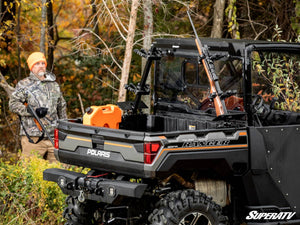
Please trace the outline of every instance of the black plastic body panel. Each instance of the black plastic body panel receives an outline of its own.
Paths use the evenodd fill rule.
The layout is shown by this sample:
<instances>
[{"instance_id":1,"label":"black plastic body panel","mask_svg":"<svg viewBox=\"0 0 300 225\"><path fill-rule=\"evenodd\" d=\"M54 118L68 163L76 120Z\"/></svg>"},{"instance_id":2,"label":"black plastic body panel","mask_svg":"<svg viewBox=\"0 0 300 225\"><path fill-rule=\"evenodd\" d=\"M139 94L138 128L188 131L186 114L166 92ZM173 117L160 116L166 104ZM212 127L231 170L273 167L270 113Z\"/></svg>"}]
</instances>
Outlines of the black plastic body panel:
<instances>
[{"instance_id":1,"label":"black plastic body panel","mask_svg":"<svg viewBox=\"0 0 300 225\"><path fill-rule=\"evenodd\" d=\"M290 125L288 126L282 126L262 127L258 128L252 127L249 128L250 151L250 160L251 170L248 174L244 176L245 188L250 206L251 205L275 205L279 207L289 207L296 212L297 218L300 218L300 178L299 180L300 165L299 161L300 157L300 153L299 149L300 143L300 125Z\"/></svg>"},{"instance_id":2,"label":"black plastic body panel","mask_svg":"<svg viewBox=\"0 0 300 225\"><path fill-rule=\"evenodd\" d=\"M166 156L161 164L157 169L157 173L170 173L173 171L188 170L193 171L210 170L223 177L231 176L235 174L239 174L247 171L248 159L248 149L234 149L236 150L229 149L225 150L219 149L221 150L205 151L173 153L170 153ZM242 172L240 170L242 166Z\"/></svg>"}]
</instances>

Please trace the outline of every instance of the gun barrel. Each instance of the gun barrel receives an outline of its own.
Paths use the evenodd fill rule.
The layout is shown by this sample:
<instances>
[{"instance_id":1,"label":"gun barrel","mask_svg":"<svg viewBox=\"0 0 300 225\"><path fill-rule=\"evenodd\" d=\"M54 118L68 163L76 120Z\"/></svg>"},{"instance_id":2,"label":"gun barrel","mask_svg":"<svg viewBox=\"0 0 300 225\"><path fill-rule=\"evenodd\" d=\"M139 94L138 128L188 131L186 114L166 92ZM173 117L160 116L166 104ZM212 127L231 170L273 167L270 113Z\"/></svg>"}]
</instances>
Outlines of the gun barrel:
<instances>
[{"instance_id":1,"label":"gun barrel","mask_svg":"<svg viewBox=\"0 0 300 225\"><path fill-rule=\"evenodd\" d=\"M214 65L210 58L209 57L208 50L204 48L197 33L190 14L188 10L187 12L188 16L195 35L195 42L205 70L210 84L210 93L215 93L216 95L213 99L215 108L216 110L216 115L219 116L226 114L227 114L227 111L224 100L221 99L220 94L221 92L217 77L215 73Z\"/></svg>"}]
</instances>

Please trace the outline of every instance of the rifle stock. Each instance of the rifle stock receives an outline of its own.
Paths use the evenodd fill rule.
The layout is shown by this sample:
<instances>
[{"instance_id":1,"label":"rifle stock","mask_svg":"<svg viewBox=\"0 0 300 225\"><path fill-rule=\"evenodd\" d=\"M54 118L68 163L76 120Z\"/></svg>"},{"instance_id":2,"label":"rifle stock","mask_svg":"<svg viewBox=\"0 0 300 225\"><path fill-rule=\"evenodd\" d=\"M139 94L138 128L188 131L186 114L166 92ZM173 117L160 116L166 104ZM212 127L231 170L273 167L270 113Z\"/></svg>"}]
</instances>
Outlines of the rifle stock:
<instances>
[{"instance_id":1,"label":"rifle stock","mask_svg":"<svg viewBox=\"0 0 300 225\"><path fill-rule=\"evenodd\" d=\"M205 48L202 44L194 26L193 22L189 13L189 11L187 11L188 16L194 32L196 37L195 40L196 45L203 65L210 83L210 90L211 96L213 99L214 104L217 116L221 116L227 114L227 111L224 100L221 97L222 92L220 89L219 83L218 82L218 78L215 72L214 65L208 54L208 49L205 49Z\"/></svg>"}]
</instances>

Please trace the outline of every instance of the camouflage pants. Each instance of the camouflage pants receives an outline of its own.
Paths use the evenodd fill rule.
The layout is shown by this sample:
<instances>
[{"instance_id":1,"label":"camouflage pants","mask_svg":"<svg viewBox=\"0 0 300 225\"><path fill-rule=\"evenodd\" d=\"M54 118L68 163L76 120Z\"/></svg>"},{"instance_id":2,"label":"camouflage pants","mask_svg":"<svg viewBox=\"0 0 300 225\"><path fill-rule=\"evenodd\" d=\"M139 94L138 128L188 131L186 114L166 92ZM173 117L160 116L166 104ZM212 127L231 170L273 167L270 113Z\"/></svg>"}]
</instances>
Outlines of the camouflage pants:
<instances>
[{"instance_id":1,"label":"camouflage pants","mask_svg":"<svg viewBox=\"0 0 300 225\"><path fill-rule=\"evenodd\" d=\"M22 150L21 159L23 159L31 156L35 154L36 153L43 158L47 160L49 160L50 163L54 162L58 162L57 161L54 155L54 147L51 142L50 140L45 139L36 144L33 144L29 142L27 137L26 136L22 136L21 140ZM34 142L38 141L38 137L31 137Z\"/></svg>"}]
</instances>

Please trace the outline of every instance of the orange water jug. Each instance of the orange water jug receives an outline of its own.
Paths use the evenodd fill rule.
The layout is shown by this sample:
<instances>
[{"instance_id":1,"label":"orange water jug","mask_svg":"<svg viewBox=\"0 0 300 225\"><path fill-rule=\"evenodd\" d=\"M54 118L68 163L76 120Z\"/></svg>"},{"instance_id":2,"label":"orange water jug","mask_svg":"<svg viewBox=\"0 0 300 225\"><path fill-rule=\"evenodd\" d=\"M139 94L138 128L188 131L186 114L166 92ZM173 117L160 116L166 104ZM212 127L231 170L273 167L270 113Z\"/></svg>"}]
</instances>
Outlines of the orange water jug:
<instances>
[{"instance_id":1,"label":"orange water jug","mask_svg":"<svg viewBox=\"0 0 300 225\"><path fill-rule=\"evenodd\" d=\"M83 117L83 123L84 125L88 125L102 127L106 127L116 129L120 128L119 127L119 123L121 122L122 112L122 111L118 106L110 104L106 104L108 105L100 106L92 106L87 109L86 112Z\"/></svg>"}]
</instances>

